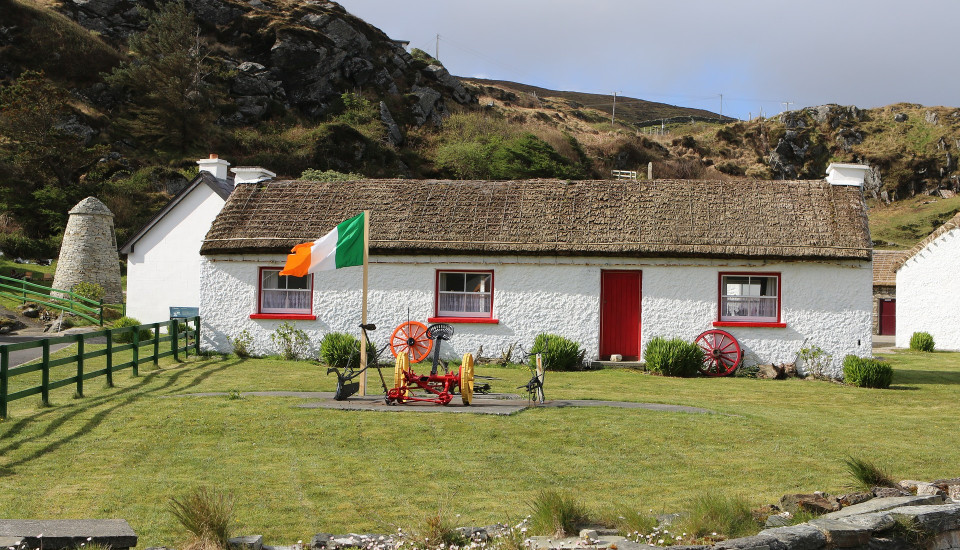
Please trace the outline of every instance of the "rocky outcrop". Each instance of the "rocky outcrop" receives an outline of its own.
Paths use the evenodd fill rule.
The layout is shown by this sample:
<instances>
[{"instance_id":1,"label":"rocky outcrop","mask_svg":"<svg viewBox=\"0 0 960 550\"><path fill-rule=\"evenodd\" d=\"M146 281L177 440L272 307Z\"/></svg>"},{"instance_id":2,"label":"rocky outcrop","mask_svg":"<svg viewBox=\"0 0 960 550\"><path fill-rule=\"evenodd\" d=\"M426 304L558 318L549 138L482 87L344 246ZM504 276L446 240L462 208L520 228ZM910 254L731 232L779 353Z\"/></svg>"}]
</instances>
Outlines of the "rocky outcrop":
<instances>
[{"instance_id":1,"label":"rocky outcrop","mask_svg":"<svg viewBox=\"0 0 960 550\"><path fill-rule=\"evenodd\" d=\"M274 4L274 0L259 0L249 3L232 0L186 0L186 5L193 11L204 35L220 44L212 49L219 54L228 77L228 90L234 106L219 120L223 124L250 124L290 109L311 117L322 117L338 105L341 94L360 90L380 96L412 94L409 116L399 116L398 120L412 120L419 124L438 124L449 113L444 101L451 100L465 105L476 100L460 81L441 66L416 61L399 45L378 29L351 15L335 2L308 1L294 6ZM117 45L145 27L142 9L155 7L149 0L65 0L62 12ZM397 137L391 129L391 141Z\"/></svg>"}]
</instances>

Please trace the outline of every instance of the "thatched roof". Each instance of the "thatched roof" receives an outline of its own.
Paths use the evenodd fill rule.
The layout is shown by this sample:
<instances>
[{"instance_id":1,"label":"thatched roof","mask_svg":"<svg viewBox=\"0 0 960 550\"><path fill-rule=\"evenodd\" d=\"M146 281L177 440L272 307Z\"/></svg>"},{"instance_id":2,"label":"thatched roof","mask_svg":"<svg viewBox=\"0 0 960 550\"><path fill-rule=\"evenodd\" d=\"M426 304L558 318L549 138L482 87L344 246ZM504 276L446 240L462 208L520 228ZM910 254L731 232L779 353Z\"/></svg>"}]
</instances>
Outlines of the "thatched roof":
<instances>
[{"instance_id":1,"label":"thatched roof","mask_svg":"<svg viewBox=\"0 0 960 550\"><path fill-rule=\"evenodd\" d=\"M374 253L399 253L566 255L789 258L870 259L872 250L862 193L858 187L830 185L821 181L743 181L733 182L678 180L561 181L555 180L503 181L367 180L351 182L274 181L238 186L209 230L200 253L206 255L246 253L286 253L295 244L317 239L342 221L367 208L371 211L370 249Z\"/></svg>"},{"instance_id":2,"label":"thatched roof","mask_svg":"<svg viewBox=\"0 0 960 550\"><path fill-rule=\"evenodd\" d=\"M873 250L873 286L896 286L896 270L901 260L906 258L906 251Z\"/></svg>"},{"instance_id":3,"label":"thatched roof","mask_svg":"<svg viewBox=\"0 0 960 550\"><path fill-rule=\"evenodd\" d=\"M923 250L928 245L944 234L956 228L960 227L960 212L942 225L904 254L897 262L894 268L895 272L908 260Z\"/></svg>"}]
</instances>

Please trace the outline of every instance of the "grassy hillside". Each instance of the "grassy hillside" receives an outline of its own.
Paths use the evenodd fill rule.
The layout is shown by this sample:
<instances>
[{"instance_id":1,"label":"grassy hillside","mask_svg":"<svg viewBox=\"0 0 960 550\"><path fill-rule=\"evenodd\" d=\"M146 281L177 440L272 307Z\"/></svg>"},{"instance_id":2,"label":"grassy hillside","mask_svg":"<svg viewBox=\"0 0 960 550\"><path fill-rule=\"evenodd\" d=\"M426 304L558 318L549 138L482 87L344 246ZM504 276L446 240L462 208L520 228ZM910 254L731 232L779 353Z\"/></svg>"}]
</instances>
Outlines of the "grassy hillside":
<instances>
[{"instance_id":1,"label":"grassy hillside","mask_svg":"<svg viewBox=\"0 0 960 550\"><path fill-rule=\"evenodd\" d=\"M887 205L881 202L871 201L869 214L871 235L875 247L886 249L909 249L960 211L960 195L946 199L922 195Z\"/></svg>"}]
</instances>

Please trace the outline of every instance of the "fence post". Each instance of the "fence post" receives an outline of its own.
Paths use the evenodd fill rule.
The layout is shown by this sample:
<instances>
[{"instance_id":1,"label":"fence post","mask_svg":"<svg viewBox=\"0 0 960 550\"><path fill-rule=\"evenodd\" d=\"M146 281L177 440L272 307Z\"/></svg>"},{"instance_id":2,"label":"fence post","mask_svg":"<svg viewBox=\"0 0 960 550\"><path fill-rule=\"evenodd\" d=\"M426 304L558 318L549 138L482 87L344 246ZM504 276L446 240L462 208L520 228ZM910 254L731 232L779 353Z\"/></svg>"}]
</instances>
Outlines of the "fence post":
<instances>
[{"instance_id":1,"label":"fence post","mask_svg":"<svg viewBox=\"0 0 960 550\"><path fill-rule=\"evenodd\" d=\"M133 328L132 339L133 344L132 353L132 374L134 377L138 376L139 352L139 334L141 326L137 326Z\"/></svg>"},{"instance_id":2,"label":"fence post","mask_svg":"<svg viewBox=\"0 0 960 550\"><path fill-rule=\"evenodd\" d=\"M168 331L171 336L171 342L173 355L175 362L180 362L179 355L179 328L177 320L173 320L169 321L170 325L170 330Z\"/></svg>"},{"instance_id":3,"label":"fence post","mask_svg":"<svg viewBox=\"0 0 960 550\"><path fill-rule=\"evenodd\" d=\"M99 305L99 324L102 328L103 324L103 301L101 298Z\"/></svg>"},{"instance_id":4,"label":"fence post","mask_svg":"<svg viewBox=\"0 0 960 550\"><path fill-rule=\"evenodd\" d=\"M8 374L9 360L9 351L6 345L0 346L0 420L7 418Z\"/></svg>"},{"instance_id":5,"label":"fence post","mask_svg":"<svg viewBox=\"0 0 960 550\"><path fill-rule=\"evenodd\" d=\"M106 330L106 374L107 378L106 383L108 387L114 387L113 380L113 330Z\"/></svg>"},{"instance_id":6,"label":"fence post","mask_svg":"<svg viewBox=\"0 0 960 550\"><path fill-rule=\"evenodd\" d=\"M49 406L49 400L49 339L44 338L41 342L42 352L42 367L41 398L43 406Z\"/></svg>"},{"instance_id":7,"label":"fence post","mask_svg":"<svg viewBox=\"0 0 960 550\"><path fill-rule=\"evenodd\" d=\"M200 353L200 317L199 315L194 318L195 322L195 351L198 356Z\"/></svg>"},{"instance_id":8,"label":"fence post","mask_svg":"<svg viewBox=\"0 0 960 550\"><path fill-rule=\"evenodd\" d=\"M154 323L153 326L154 337L153 350L153 358L154 366L158 368L159 362L159 350L160 328L160 323Z\"/></svg>"},{"instance_id":9,"label":"fence post","mask_svg":"<svg viewBox=\"0 0 960 550\"><path fill-rule=\"evenodd\" d=\"M78 334L77 351L77 397L83 397L83 380L84 368L85 338L83 333Z\"/></svg>"}]
</instances>

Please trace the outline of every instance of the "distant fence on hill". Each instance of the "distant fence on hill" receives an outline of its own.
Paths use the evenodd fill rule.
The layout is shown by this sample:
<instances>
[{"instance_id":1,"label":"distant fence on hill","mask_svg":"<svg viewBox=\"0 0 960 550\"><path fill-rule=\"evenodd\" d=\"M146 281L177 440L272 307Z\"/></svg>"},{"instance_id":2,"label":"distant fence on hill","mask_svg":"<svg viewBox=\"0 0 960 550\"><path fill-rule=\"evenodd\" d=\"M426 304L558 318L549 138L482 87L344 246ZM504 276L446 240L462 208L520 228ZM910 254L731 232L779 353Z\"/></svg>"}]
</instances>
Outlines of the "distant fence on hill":
<instances>
[{"instance_id":1,"label":"distant fence on hill","mask_svg":"<svg viewBox=\"0 0 960 550\"><path fill-rule=\"evenodd\" d=\"M723 124L737 122L736 119L725 117L720 118L692 115L690 116L681 116L666 118L646 120L634 123L634 125L640 128L678 123L686 123L701 122Z\"/></svg>"},{"instance_id":2,"label":"distant fence on hill","mask_svg":"<svg viewBox=\"0 0 960 550\"><path fill-rule=\"evenodd\" d=\"M9 402L39 394L43 404L49 404L49 390L76 384L76 397L82 397L84 381L105 375L107 385L112 386L114 373L131 367L134 376L138 376L138 366L151 361L156 366L160 358L172 355L178 362L180 352L187 356L191 348L199 355L200 316L189 319L182 324L176 320L159 323L110 329L5 345L0 346L0 419L7 418ZM39 361L18 366L10 366L10 351L41 348L41 356ZM11 392L12 382L18 376L40 372L40 385L23 387ZM55 359L50 359L50 346L58 344L76 344L76 353ZM75 370L69 369L72 375L51 381L51 368L75 364ZM105 365L95 370L85 371L88 361L100 357L105 357ZM100 348L101 340L92 343L92 339L104 339L105 347ZM142 339L142 335L148 332L151 337ZM131 359L121 362L126 357L127 351ZM97 348L88 351L88 344ZM161 333L161 328L166 328L166 334ZM118 340L125 341L117 346ZM118 357L122 352L125 357ZM18 384L24 386L30 383Z\"/></svg>"}]
</instances>

